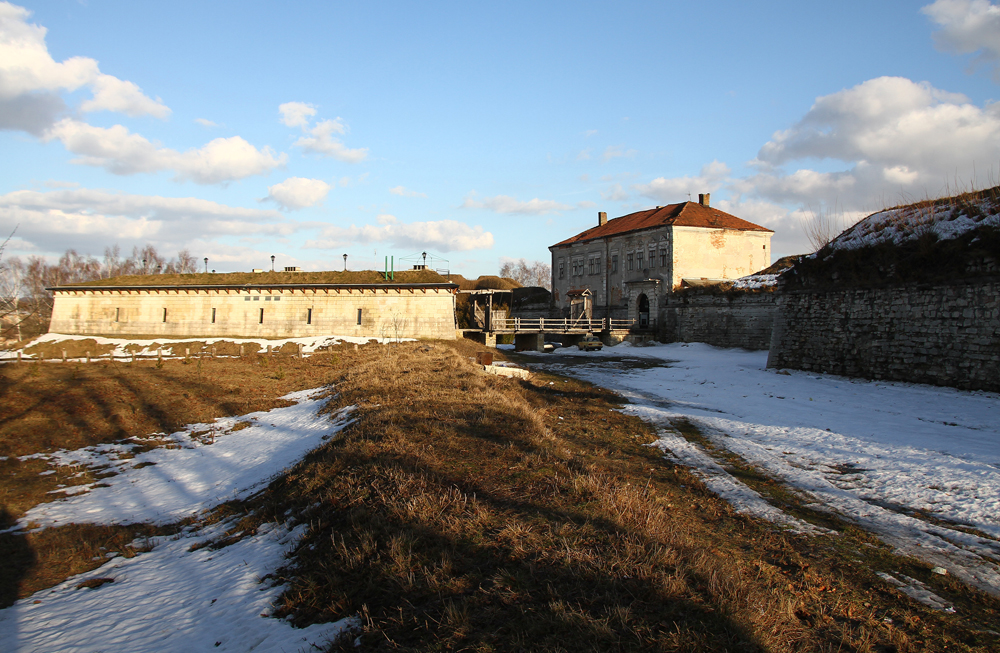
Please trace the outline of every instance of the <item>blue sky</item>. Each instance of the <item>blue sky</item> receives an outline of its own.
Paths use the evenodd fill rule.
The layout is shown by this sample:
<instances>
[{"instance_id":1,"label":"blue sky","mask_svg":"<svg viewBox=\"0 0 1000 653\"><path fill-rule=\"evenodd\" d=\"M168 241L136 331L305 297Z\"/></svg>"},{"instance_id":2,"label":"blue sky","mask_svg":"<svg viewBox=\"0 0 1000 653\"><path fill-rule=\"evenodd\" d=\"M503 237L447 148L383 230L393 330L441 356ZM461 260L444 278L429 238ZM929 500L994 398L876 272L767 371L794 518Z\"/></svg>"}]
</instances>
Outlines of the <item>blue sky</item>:
<instances>
[{"instance_id":1,"label":"blue sky","mask_svg":"<svg viewBox=\"0 0 1000 653\"><path fill-rule=\"evenodd\" d=\"M401 258L426 250L463 275L494 274L505 257L549 261L548 246L595 224L598 210L611 217L712 192L712 205L775 230L775 256L810 250L802 224L819 214L842 226L880 208L964 188L1000 184L1000 7L986 0L838 2L482 3L181 2L159 3L54 1L0 5L0 228L5 236L18 227L6 254L56 256L68 248L100 257L115 242L125 250L151 243L168 256L183 248L221 272L279 265L340 270L346 252L352 268L381 266L385 255Z\"/></svg>"}]
</instances>

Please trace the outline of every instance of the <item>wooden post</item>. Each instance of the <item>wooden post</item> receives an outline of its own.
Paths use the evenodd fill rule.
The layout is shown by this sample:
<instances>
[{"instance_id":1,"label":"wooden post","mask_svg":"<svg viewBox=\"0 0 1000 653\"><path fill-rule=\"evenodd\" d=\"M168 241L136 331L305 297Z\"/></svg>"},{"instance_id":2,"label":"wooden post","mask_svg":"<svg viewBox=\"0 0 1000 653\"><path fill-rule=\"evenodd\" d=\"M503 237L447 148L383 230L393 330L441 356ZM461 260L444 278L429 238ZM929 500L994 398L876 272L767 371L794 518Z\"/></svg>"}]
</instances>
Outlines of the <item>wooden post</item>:
<instances>
[{"instance_id":1,"label":"wooden post","mask_svg":"<svg viewBox=\"0 0 1000 653\"><path fill-rule=\"evenodd\" d=\"M213 359L216 358L216 347L213 345L211 349L211 356Z\"/></svg>"},{"instance_id":2,"label":"wooden post","mask_svg":"<svg viewBox=\"0 0 1000 653\"><path fill-rule=\"evenodd\" d=\"M185 359L189 358L190 356L190 348L185 348Z\"/></svg>"},{"instance_id":3,"label":"wooden post","mask_svg":"<svg viewBox=\"0 0 1000 653\"><path fill-rule=\"evenodd\" d=\"M88 349L88 351L86 351L86 362L89 364L91 361L91 353Z\"/></svg>"},{"instance_id":4,"label":"wooden post","mask_svg":"<svg viewBox=\"0 0 1000 653\"><path fill-rule=\"evenodd\" d=\"M242 344L240 344L239 349L239 355L241 359L244 355L244 345Z\"/></svg>"},{"instance_id":5,"label":"wooden post","mask_svg":"<svg viewBox=\"0 0 1000 653\"><path fill-rule=\"evenodd\" d=\"M266 352L269 356L272 352L272 347L271 345L267 345Z\"/></svg>"},{"instance_id":6,"label":"wooden post","mask_svg":"<svg viewBox=\"0 0 1000 653\"><path fill-rule=\"evenodd\" d=\"M300 342L297 346L297 354L299 359L303 359L303 346Z\"/></svg>"},{"instance_id":7,"label":"wooden post","mask_svg":"<svg viewBox=\"0 0 1000 653\"><path fill-rule=\"evenodd\" d=\"M67 350L63 349L62 352L62 362L64 362L64 364L67 360Z\"/></svg>"},{"instance_id":8,"label":"wooden post","mask_svg":"<svg viewBox=\"0 0 1000 653\"><path fill-rule=\"evenodd\" d=\"M136 354L134 350L131 353L131 361L133 365L136 361Z\"/></svg>"},{"instance_id":9,"label":"wooden post","mask_svg":"<svg viewBox=\"0 0 1000 653\"><path fill-rule=\"evenodd\" d=\"M22 361L22 350L18 350L18 363L21 363Z\"/></svg>"},{"instance_id":10,"label":"wooden post","mask_svg":"<svg viewBox=\"0 0 1000 653\"><path fill-rule=\"evenodd\" d=\"M162 348L158 348L157 352L157 356L158 364L162 364Z\"/></svg>"}]
</instances>

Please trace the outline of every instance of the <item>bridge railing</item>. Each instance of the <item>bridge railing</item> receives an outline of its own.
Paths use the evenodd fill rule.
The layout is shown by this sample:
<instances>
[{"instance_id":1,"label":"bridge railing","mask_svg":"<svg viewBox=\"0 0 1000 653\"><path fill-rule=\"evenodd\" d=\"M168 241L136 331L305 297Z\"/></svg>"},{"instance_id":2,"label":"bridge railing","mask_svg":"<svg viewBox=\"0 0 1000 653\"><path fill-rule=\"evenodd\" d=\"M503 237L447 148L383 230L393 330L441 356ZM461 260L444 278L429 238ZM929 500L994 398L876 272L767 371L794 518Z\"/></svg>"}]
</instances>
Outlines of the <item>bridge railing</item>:
<instances>
[{"instance_id":1,"label":"bridge railing","mask_svg":"<svg viewBox=\"0 0 1000 653\"><path fill-rule=\"evenodd\" d=\"M509 317L502 320L495 320L493 324L494 330L511 331L544 331L551 332L582 331L627 330L638 326L635 321L623 319L593 319L579 318L575 319L563 318L527 318Z\"/></svg>"}]
</instances>

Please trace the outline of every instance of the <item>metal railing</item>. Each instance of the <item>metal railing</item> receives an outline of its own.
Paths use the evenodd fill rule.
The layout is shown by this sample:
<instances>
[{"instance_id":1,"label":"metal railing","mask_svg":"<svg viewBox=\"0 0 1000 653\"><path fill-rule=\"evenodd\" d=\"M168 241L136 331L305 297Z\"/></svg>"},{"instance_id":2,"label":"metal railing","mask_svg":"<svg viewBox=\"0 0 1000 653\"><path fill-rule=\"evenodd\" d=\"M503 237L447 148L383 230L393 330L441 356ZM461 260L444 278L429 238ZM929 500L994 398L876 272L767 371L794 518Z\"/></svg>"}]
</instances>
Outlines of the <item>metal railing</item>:
<instances>
[{"instance_id":1,"label":"metal railing","mask_svg":"<svg viewBox=\"0 0 1000 653\"><path fill-rule=\"evenodd\" d=\"M542 331L553 332L584 331L589 332L609 330L627 330L639 327L638 321L623 319L593 319L579 318L575 319L563 318L519 318L515 317L501 320L494 320L493 331Z\"/></svg>"}]
</instances>

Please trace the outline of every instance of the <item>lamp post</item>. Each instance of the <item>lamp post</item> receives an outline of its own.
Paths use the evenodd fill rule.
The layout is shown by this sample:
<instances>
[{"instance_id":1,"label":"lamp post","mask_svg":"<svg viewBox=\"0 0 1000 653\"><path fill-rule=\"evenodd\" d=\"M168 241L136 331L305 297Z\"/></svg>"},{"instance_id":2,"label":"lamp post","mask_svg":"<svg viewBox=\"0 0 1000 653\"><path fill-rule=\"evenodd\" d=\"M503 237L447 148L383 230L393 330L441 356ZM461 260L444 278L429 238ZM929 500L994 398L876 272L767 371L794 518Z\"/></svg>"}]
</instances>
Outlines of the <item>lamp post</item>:
<instances>
[{"instance_id":1,"label":"lamp post","mask_svg":"<svg viewBox=\"0 0 1000 653\"><path fill-rule=\"evenodd\" d=\"M210 260L206 257L204 258L205 268L205 272L207 275L208 271L208 260Z\"/></svg>"},{"instance_id":2,"label":"lamp post","mask_svg":"<svg viewBox=\"0 0 1000 653\"><path fill-rule=\"evenodd\" d=\"M347 269L347 262L348 256L345 252L345 254L343 254L344 266L344 270L346 273Z\"/></svg>"},{"instance_id":3,"label":"lamp post","mask_svg":"<svg viewBox=\"0 0 1000 653\"><path fill-rule=\"evenodd\" d=\"M424 252L422 252L423 262L423 266L425 270L426 268L426 261L427 255L426 251Z\"/></svg>"},{"instance_id":4,"label":"lamp post","mask_svg":"<svg viewBox=\"0 0 1000 653\"><path fill-rule=\"evenodd\" d=\"M274 272L274 267L275 255L270 255L272 267L272 272Z\"/></svg>"},{"instance_id":5,"label":"lamp post","mask_svg":"<svg viewBox=\"0 0 1000 653\"><path fill-rule=\"evenodd\" d=\"M147 274L147 259L143 258L142 261L143 266L142 269L143 274Z\"/></svg>"}]
</instances>

